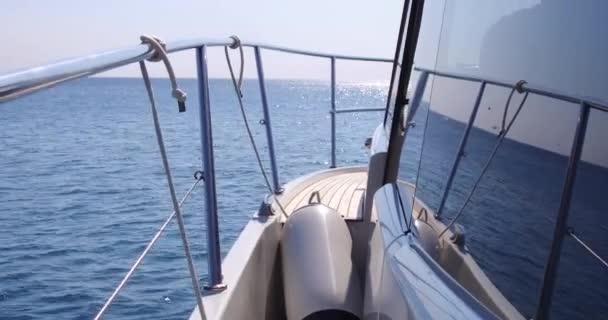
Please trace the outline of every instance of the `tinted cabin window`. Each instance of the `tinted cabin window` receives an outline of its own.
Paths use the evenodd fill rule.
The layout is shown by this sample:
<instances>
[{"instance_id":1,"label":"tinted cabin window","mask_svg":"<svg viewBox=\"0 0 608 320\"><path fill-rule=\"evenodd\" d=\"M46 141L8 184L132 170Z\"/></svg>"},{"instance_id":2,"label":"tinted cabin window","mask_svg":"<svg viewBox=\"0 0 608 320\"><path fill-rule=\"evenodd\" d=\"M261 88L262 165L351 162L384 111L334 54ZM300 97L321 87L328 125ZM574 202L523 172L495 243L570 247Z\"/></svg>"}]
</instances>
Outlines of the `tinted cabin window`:
<instances>
[{"instance_id":1,"label":"tinted cabin window","mask_svg":"<svg viewBox=\"0 0 608 320\"><path fill-rule=\"evenodd\" d=\"M515 92L505 118L505 105L511 89L488 84L484 91L442 214L446 222L462 209L463 213L458 222L465 227L471 253L501 292L527 317L534 314L560 199L567 162L579 113L579 105L530 94L464 210L464 200L490 156L505 122L509 124L524 95ZM426 5L415 62L416 67L480 78L494 79L514 84L521 79L534 86L600 101L608 101L608 40L608 1L510 1L506 2L472 1L429 1ZM414 119L416 123L406 140L401 158L400 179L417 184L417 196L433 208L438 207L459 144L479 93L480 83L430 75L426 84L421 105ZM592 109L569 220L579 236L588 241L601 257L608 257L608 205L604 199L608 185L608 114ZM567 237L564 244L552 311L553 319L591 318L608 314L608 271L571 238ZM417 70L408 89L413 92L420 74Z\"/></svg>"}]
</instances>

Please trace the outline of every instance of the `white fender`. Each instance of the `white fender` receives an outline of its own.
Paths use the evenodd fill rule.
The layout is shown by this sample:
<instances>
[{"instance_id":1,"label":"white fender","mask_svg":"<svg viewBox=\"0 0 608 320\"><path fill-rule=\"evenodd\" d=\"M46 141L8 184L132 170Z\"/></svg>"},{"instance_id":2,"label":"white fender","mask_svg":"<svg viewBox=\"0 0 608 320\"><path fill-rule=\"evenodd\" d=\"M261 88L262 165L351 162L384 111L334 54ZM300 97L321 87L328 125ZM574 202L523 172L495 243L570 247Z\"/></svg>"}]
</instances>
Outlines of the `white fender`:
<instances>
[{"instance_id":1,"label":"white fender","mask_svg":"<svg viewBox=\"0 0 608 320\"><path fill-rule=\"evenodd\" d=\"M285 224L281 240L281 249L287 318L293 320L300 320L314 313L335 311L340 312L346 311L354 319L360 318L362 310L362 290L358 275L351 260L352 240L346 223L335 210L321 204L314 204L299 209L290 215Z\"/></svg>"}]
</instances>

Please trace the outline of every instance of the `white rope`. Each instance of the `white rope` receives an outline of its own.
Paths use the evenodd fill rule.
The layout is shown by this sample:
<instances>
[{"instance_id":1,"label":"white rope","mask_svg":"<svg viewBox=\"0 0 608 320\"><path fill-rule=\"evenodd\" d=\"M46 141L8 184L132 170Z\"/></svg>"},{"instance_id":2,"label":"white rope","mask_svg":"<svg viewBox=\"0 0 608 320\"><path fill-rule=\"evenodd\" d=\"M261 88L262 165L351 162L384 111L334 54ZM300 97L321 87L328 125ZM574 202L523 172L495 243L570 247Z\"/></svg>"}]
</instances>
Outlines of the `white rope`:
<instances>
[{"instance_id":1,"label":"white rope","mask_svg":"<svg viewBox=\"0 0 608 320\"><path fill-rule=\"evenodd\" d=\"M145 257L160 238L160 237L166 228L175 216L176 212L174 210L165 221L139 256L135 261L127 273L99 311L94 318L95 320L102 319L109 307L111 305L127 282L141 263ZM180 201L179 206L181 207L183 204L189 197L199 182L203 180L201 174L195 181L188 190Z\"/></svg>"},{"instance_id":2,"label":"white rope","mask_svg":"<svg viewBox=\"0 0 608 320\"><path fill-rule=\"evenodd\" d=\"M509 131L523 107L526 100L528 96L528 92L526 92L519 106L510 122L508 124L506 128L499 133L498 139L490 155L483 168L469 192L463 204L458 212L451 220L441 232L439 233L438 238L440 238L457 220L461 216L475 191L482 178L488 169L500 146ZM505 106L505 109L507 109L510 103L512 94L521 83L525 83L525 81L519 81L514 87L509 97Z\"/></svg>"},{"instance_id":3,"label":"white rope","mask_svg":"<svg viewBox=\"0 0 608 320\"><path fill-rule=\"evenodd\" d=\"M608 262L601 257L584 242L579 238L575 235L574 230L570 227L567 231L570 236L571 236L584 248L601 263L606 267L608 267Z\"/></svg>"},{"instance_id":4,"label":"white rope","mask_svg":"<svg viewBox=\"0 0 608 320\"><path fill-rule=\"evenodd\" d=\"M234 49L239 48L241 69L240 69L238 82L235 76L230 57L228 50L228 47L224 47L226 60L236 94L244 124L252 147L256 157L258 165L265 181L267 187L281 211L286 219L288 216L284 208L274 193L270 183L270 181L266 172L249 124L244 107L242 89L242 85L244 69L244 55L240 40L237 36L232 36L230 37L236 41L229 47Z\"/></svg>"},{"instance_id":5,"label":"white rope","mask_svg":"<svg viewBox=\"0 0 608 320\"><path fill-rule=\"evenodd\" d=\"M180 234L186 257L193 288L197 299L197 303L200 315L202 320L206 319L204 311L204 307L202 301L202 295L199 283L189 245L184 221L176 195L172 176L166 151L163 138L152 87L144 61L140 61L140 66L142 74L148 94L150 100L151 108L158 145L162 160L173 206L177 219L178 225L180 230Z\"/></svg>"},{"instance_id":6,"label":"white rope","mask_svg":"<svg viewBox=\"0 0 608 320\"><path fill-rule=\"evenodd\" d=\"M228 37L234 40L234 42L229 47L232 49L239 49L240 59L240 68L238 81L237 83L238 91L241 97L243 97L242 91L242 87L244 71L244 54L240 39L236 36L235 35ZM224 47L224 49L231 72L232 77L234 78L234 75L232 75L232 68L228 52L228 47Z\"/></svg>"},{"instance_id":7,"label":"white rope","mask_svg":"<svg viewBox=\"0 0 608 320\"><path fill-rule=\"evenodd\" d=\"M519 93L523 93L523 86L528 83L524 80L519 80L513 87L509 95L504 109L503 114L501 125L501 131L500 129L499 135L501 134L505 131L506 127L506 119L508 114L508 110L510 105L511 100L516 90Z\"/></svg>"},{"instance_id":8,"label":"white rope","mask_svg":"<svg viewBox=\"0 0 608 320\"><path fill-rule=\"evenodd\" d=\"M184 113L185 109L185 103L187 96L183 90L179 89L174 71L171 64L166 51L164 43L159 39L153 36L143 35L140 38L142 43L150 45L154 51L154 55L148 61L156 62L162 60L167 70L171 85L172 89L172 96L178 101L179 111Z\"/></svg>"}]
</instances>

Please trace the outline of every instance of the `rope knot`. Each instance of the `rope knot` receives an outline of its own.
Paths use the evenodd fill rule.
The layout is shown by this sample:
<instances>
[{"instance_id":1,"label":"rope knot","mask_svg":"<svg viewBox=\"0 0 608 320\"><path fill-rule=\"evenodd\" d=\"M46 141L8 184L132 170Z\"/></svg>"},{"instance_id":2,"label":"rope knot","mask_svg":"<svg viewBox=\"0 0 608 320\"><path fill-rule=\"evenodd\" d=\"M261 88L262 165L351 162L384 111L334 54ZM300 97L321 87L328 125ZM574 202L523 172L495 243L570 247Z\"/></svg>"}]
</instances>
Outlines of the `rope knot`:
<instances>
[{"instance_id":1,"label":"rope knot","mask_svg":"<svg viewBox=\"0 0 608 320\"><path fill-rule=\"evenodd\" d=\"M236 49L240 47L241 47L241 41L239 37L235 35L231 35L233 36L228 37L234 40L232 44L228 46L232 49Z\"/></svg>"},{"instance_id":2,"label":"rope knot","mask_svg":"<svg viewBox=\"0 0 608 320\"><path fill-rule=\"evenodd\" d=\"M153 62L163 61L167 70L172 89L172 96L177 100L178 108L179 112L186 112L186 107L185 103L186 99L186 94L183 90L179 89L173 68L168 57L165 43L157 37L145 35L142 35L140 38L142 43L150 46L153 51L152 56L147 60Z\"/></svg>"},{"instance_id":3,"label":"rope knot","mask_svg":"<svg viewBox=\"0 0 608 320\"><path fill-rule=\"evenodd\" d=\"M195 180L204 180L204 172L199 170L195 172L194 175L193 174Z\"/></svg>"},{"instance_id":4,"label":"rope knot","mask_svg":"<svg viewBox=\"0 0 608 320\"><path fill-rule=\"evenodd\" d=\"M177 101L178 105L178 112L185 112L186 110L185 102L187 97L186 93L182 90L178 88L177 88L173 90L172 95Z\"/></svg>"},{"instance_id":5,"label":"rope knot","mask_svg":"<svg viewBox=\"0 0 608 320\"><path fill-rule=\"evenodd\" d=\"M181 102L185 102L187 97L187 94L182 90L178 88L177 87L174 91L173 89L172 95L177 101Z\"/></svg>"},{"instance_id":6,"label":"rope knot","mask_svg":"<svg viewBox=\"0 0 608 320\"><path fill-rule=\"evenodd\" d=\"M524 85L528 84L526 83L528 82L524 80L520 80L515 84L514 89L520 94L524 92Z\"/></svg>"},{"instance_id":7,"label":"rope knot","mask_svg":"<svg viewBox=\"0 0 608 320\"><path fill-rule=\"evenodd\" d=\"M142 44L149 44L153 51L154 51L152 56L147 60L151 62L160 62L163 58L163 54L166 54L166 44L159 38L155 36L142 35L140 38ZM161 51L163 52L158 52Z\"/></svg>"}]
</instances>

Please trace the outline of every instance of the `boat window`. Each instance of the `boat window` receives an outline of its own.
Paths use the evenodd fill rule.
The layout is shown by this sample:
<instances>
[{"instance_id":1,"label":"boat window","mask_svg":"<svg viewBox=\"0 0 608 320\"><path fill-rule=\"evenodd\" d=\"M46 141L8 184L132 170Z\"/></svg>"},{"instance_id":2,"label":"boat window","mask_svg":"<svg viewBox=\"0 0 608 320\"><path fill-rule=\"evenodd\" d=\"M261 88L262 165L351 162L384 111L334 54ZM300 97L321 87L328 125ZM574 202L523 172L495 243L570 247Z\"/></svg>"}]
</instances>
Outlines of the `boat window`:
<instances>
[{"instance_id":1,"label":"boat window","mask_svg":"<svg viewBox=\"0 0 608 320\"><path fill-rule=\"evenodd\" d=\"M506 298L528 319L535 315L567 169L568 162L581 109L580 102L562 100L536 93L519 92L524 87L605 103L608 99L608 59L608 42L604 41L608 27L608 2L599 0L581 2L538 0L491 2L479 0L430 1L426 3L415 60L415 70L409 88L410 102L415 102L414 94L421 74L428 72L419 108L408 131L401 154L399 180L416 185L416 196L439 214L445 224L458 215L457 222L465 227L467 245L476 261ZM580 236L594 245L602 257L608 257L608 219L606 202L600 200L608 187L608 145L604 137L608 136L608 114L592 108L571 206L569 222ZM608 273L602 265L589 256L578 242L568 235L564 241L552 306L552 319L586 318L608 313ZM433 11L433 4L443 9Z\"/></svg>"},{"instance_id":2,"label":"boat window","mask_svg":"<svg viewBox=\"0 0 608 320\"><path fill-rule=\"evenodd\" d=\"M411 1L405 1L406 7L403 8L403 12L402 21L400 21L400 28L397 41L396 55L397 63L393 65L393 69L391 75L391 81L388 94L384 124L387 132L389 132L392 121L398 91L399 79L402 69L404 49L405 47L407 35L407 28L412 5Z\"/></svg>"},{"instance_id":3,"label":"boat window","mask_svg":"<svg viewBox=\"0 0 608 320\"><path fill-rule=\"evenodd\" d=\"M431 0L425 2L416 51L414 59L414 66L425 66L426 68L434 70L437 60L437 54L441 37L441 27L443 22L445 2L444 0ZM408 134L405 138L403 152L407 156L401 158L401 166L405 168L400 170L400 178L410 183L415 183L421 152L421 148L422 136L425 131L426 121L428 110L428 103L432 89L435 77L430 75L425 82L425 89L421 91L422 97L419 107L413 115L412 122L408 129ZM412 93L416 88L422 73L413 69L407 91L409 100L412 98Z\"/></svg>"}]
</instances>

